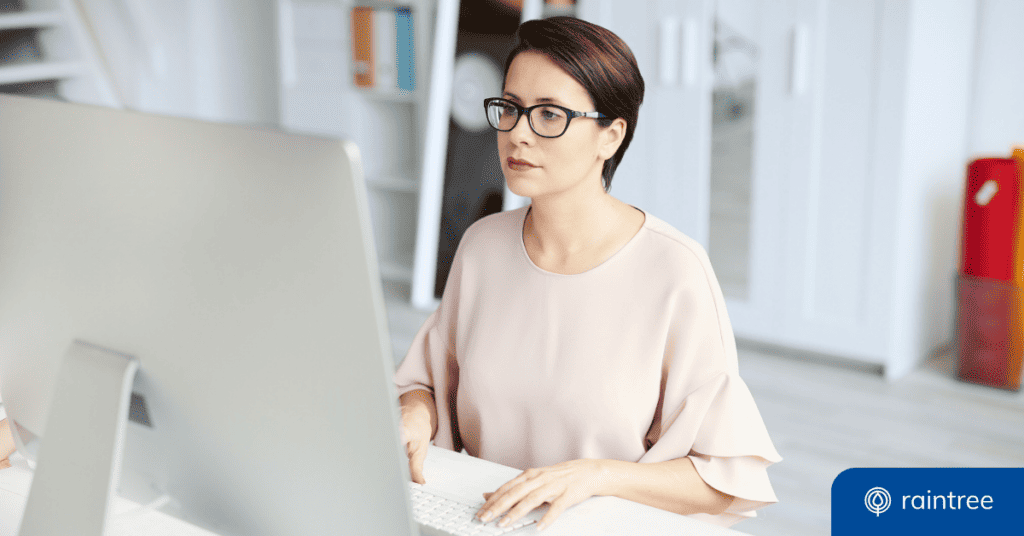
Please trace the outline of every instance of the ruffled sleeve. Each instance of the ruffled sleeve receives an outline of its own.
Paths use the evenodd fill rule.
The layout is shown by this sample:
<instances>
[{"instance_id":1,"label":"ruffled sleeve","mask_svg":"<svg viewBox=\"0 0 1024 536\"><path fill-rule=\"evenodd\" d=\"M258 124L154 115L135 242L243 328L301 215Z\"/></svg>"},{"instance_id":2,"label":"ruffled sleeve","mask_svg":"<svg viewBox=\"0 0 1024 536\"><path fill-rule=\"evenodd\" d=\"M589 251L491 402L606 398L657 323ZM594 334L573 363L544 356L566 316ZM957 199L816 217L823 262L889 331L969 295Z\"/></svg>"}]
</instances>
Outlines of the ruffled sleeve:
<instances>
[{"instance_id":1,"label":"ruffled sleeve","mask_svg":"<svg viewBox=\"0 0 1024 536\"><path fill-rule=\"evenodd\" d=\"M677 295L671 308L672 319L663 360L662 386L658 407L646 440L648 449L639 462L661 462L688 456L701 477L708 485L735 498L725 512L717 515L697 514L690 516L718 525L729 526L743 519L756 516L755 510L778 501L769 481L766 468L781 459L772 442L748 387L739 376L734 336L725 309L724 299L706 256L700 249L688 265L687 283Z\"/></svg>"},{"instance_id":2,"label":"ruffled sleeve","mask_svg":"<svg viewBox=\"0 0 1024 536\"><path fill-rule=\"evenodd\" d=\"M434 439L434 445L460 452L462 445L458 430L456 406L459 370L455 352L455 335L462 267L460 247L456 253L445 287L441 303L436 311L426 320L417 333L405 357L395 373L394 380L399 395L419 389L428 391L433 395L437 409L438 426Z\"/></svg>"},{"instance_id":3,"label":"ruffled sleeve","mask_svg":"<svg viewBox=\"0 0 1024 536\"><path fill-rule=\"evenodd\" d=\"M766 468L781 459L769 437L748 389L737 374L723 372L686 396L674 412L663 420L664 431L640 461L645 462L665 461L688 455L701 478L710 486L735 498L725 512L719 515L697 514L693 516L718 525L727 526L756 515L754 511L778 500L769 481Z\"/></svg>"}]
</instances>

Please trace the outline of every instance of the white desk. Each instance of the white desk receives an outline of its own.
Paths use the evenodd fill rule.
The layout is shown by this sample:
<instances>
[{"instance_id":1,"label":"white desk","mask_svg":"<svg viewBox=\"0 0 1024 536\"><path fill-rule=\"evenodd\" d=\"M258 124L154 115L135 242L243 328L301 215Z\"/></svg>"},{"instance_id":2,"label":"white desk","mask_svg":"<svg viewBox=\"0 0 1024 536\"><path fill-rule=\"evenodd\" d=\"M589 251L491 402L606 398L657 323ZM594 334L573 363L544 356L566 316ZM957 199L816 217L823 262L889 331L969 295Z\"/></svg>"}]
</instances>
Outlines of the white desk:
<instances>
[{"instance_id":1,"label":"white desk","mask_svg":"<svg viewBox=\"0 0 1024 536\"><path fill-rule=\"evenodd\" d=\"M585 534L589 536L637 535L750 536L737 531L726 529L629 501L613 497L595 497L564 512L554 524L542 532L546 535L561 536ZM484 491L492 491L518 474L518 470L431 446L424 469L424 476L431 487L474 500L480 500ZM217 536L212 533L157 511L149 511L139 514L129 513L139 505L117 497L113 506L112 519L107 531L107 536ZM16 535L25 506L32 479L32 471L24 458L16 453L11 459L12 468L0 470L0 535Z\"/></svg>"},{"instance_id":2,"label":"white desk","mask_svg":"<svg viewBox=\"0 0 1024 536\"><path fill-rule=\"evenodd\" d=\"M106 532L106 536L218 536L212 533L157 511L137 512L138 504L116 497L112 509L111 521ZM0 536L15 536L23 515L32 478L32 472L26 460L16 453L11 459L12 467L0 471Z\"/></svg>"},{"instance_id":3,"label":"white desk","mask_svg":"<svg viewBox=\"0 0 1024 536\"><path fill-rule=\"evenodd\" d=\"M157 511L139 511L139 504L116 497L112 506L111 520L106 531L106 536L218 536L210 532ZM23 515L32 481L33 471L24 457L16 453L11 456L12 467L0 471L0 536L16 536ZM0 420L6 417L5 409L0 406Z\"/></svg>"}]
</instances>

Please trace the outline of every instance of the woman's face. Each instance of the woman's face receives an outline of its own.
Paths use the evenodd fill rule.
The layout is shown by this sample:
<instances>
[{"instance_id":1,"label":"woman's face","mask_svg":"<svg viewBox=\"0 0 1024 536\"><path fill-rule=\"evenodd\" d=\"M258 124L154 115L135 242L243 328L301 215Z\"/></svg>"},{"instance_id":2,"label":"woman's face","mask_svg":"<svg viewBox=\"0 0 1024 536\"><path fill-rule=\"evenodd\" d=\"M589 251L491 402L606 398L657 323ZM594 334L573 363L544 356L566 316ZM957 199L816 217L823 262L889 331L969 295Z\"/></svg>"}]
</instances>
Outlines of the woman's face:
<instances>
[{"instance_id":1,"label":"woman's face","mask_svg":"<svg viewBox=\"0 0 1024 536\"><path fill-rule=\"evenodd\" d=\"M558 138L544 138L537 135L528 125L528 118L523 116L510 132L497 132L497 139L502 168L509 189L517 195L534 198L574 192L588 188L601 188L601 172L604 161L613 155L621 142L625 127L624 120L618 119L611 127L601 128L593 118L573 118L566 132ZM524 107L542 103L557 104L576 111L594 112L594 104L584 87L543 54L531 50L517 55L511 64L506 78L503 97Z\"/></svg>"}]
</instances>

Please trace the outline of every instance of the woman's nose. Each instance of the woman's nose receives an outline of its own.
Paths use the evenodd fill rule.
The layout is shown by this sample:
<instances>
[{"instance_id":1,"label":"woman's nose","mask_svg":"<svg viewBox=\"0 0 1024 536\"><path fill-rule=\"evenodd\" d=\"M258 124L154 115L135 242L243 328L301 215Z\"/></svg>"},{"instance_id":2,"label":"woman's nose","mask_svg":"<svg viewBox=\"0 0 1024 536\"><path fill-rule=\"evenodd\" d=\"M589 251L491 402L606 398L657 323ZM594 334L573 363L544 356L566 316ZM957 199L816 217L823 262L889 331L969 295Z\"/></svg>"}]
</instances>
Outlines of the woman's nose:
<instances>
[{"instance_id":1,"label":"woman's nose","mask_svg":"<svg viewBox=\"0 0 1024 536\"><path fill-rule=\"evenodd\" d=\"M509 133L511 141L516 144L523 143L533 143L535 134L532 130L529 124L529 120L528 116L524 115L518 118L520 119Z\"/></svg>"}]
</instances>

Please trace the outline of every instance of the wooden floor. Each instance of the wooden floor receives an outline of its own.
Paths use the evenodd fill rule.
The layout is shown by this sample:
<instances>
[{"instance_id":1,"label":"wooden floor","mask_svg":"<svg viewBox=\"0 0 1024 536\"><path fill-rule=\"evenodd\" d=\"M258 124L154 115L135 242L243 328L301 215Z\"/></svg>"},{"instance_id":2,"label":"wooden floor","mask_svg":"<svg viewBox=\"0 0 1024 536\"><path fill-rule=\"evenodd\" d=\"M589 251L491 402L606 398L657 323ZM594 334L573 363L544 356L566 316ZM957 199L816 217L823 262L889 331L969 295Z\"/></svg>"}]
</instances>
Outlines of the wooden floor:
<instances>
[{"instance_id":1,"label":"wooden floor","mask_svg":"<svg viewBox=\"0 0 1024 536\"><path fill-rule=\"evenodd\" d=\"M859 467L1024 467L1024 392L1016 393L958 382L953 375L953 359L949 354L935 357L898 382L888 382L876 371L854 368L816 356L805 356L784 350L762 347L740 341L740 370L755 399L774 442L784 460L768 469L780 502L762 510L758 518L738 524L733 528L758 536L828 535L830 528L830 492L832 480L845 469ZM413 309L399 300L389 300L389 317L396 363L400 361L427 314Z\"/></svg>"}]
</instances>

